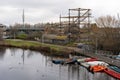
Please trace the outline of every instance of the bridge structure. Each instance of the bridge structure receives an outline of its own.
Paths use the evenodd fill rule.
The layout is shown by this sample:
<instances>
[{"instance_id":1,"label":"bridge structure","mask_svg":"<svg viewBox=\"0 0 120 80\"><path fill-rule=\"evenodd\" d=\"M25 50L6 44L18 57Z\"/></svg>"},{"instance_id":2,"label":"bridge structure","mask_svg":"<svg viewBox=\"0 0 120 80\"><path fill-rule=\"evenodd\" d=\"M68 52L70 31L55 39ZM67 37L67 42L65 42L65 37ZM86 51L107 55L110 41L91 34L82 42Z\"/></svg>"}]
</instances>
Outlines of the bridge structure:
<instances>
[{"instance_id":1,"label":"bridge structure","mask_svg":"<svg viewBox=\"0 0 120 80\"><path fill-rule=\"evenodd\" d=\"M31 32L40 31L44 31L46 29L43 27L36 28L32 27L28 28L24 27L19 27L21 28L6 28L5 31L8 32L12 31L16 31L17 33L22 32L26 33Z\"/></svg>"},{"instance_id":2,"label":"bridge structure","mask_svg":"<svg viewBox=\"0 0 120 80\"><path fill-rule=\"evenodd\" d=\"M5 32L9 32L8 33L12 31L16 32L17 33L21 33L22 32L27 34L33 32L34 32L38 31L36 32L40 31L44 31L45 27L44 26L36 27L26 27L25 24L25 19L24 8L23 10L22 19L23 23L21 27L13 27L5 28Z\"/></svg>"},{"instance_id":3,"label":"bridge structure","mask_svg":"<svg viewBox=\"0 0 120 80\"><path fill-rule=\"evenodd\" d=\"M44 32L45 28L43 27L35 28L37 27L28 27L30 28L25 27L13 28L8 27L10 28L6 28L5 27L4 32L3 38L10 38L16 36L14 35L18 35L22 33L26 34L31 35L36 32L42 32L40 33Z\"/></svg>"}]
</instances>

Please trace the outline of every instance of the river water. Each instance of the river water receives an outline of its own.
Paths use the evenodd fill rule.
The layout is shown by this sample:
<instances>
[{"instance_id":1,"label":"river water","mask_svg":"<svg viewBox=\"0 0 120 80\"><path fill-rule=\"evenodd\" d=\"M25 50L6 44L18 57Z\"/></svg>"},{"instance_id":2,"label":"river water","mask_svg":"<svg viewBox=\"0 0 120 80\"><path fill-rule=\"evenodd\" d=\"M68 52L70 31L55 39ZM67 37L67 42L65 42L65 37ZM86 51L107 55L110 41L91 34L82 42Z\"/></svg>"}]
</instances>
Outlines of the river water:
<instances>
[{"instance_id":1,"label":"river water","mask_svg":"<svg viewBox=\"0 0 120 80\"><path fill-rule=\"evenodd\" d=\"M77 65L58 65L54 64L50 61L52 57L43 55L39 52L31 51L30 50L26 50L15 48L0 48L0 80L118 80L111 77L104 73L97 73L93 74L87 71L84 67Z\"/></svg>"}]
</instances>

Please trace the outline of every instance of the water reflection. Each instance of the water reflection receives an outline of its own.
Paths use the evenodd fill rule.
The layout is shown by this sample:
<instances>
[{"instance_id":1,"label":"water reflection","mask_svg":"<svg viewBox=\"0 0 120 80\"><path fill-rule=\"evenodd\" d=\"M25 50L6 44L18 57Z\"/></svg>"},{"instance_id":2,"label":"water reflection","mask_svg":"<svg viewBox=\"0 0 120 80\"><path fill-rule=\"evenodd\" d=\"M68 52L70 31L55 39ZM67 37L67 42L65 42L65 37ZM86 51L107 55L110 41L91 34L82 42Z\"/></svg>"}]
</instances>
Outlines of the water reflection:
<instances>
[{"instance_id":1,"label":"water reflection","mask_svg":"<svg viewBox=\"0 0 120 80\"><path fill-rule=\"evenodd\" d=\"M42 55L41 53L33 51L27 50L18 49L14 48L6 48L8 49L3 49L3 51L0 50L0 53L4 53L2 55L2 57L0 57L0 63L1 61L0 68L0 80L117 80L111 77L106 74L102 73L97 73L93 74L87 71L84 67L76 65L56 65L50 62L51 57Z\"/></svg>"},{"instance_id":2,"label":"water reflection","mask_svg":"<svg viewBox=\"0 0 120 80\"><path fill-rule=\"evenodd\" d=\"M0 59L3 59L4 55L6 49L1 47L0 48Z\"/></svg>"},{"instance_id":3,"label":"water reflection","mask_svg":"<svg viewBox=\"0 0 120 80\"><path fill-rule=\"evenodd\" d=\"M23 62L23 66L24 64L25 55L24 52L25 52L23 48L23 50L22 57L21 55Z\"/></svg>"}]
</instances>

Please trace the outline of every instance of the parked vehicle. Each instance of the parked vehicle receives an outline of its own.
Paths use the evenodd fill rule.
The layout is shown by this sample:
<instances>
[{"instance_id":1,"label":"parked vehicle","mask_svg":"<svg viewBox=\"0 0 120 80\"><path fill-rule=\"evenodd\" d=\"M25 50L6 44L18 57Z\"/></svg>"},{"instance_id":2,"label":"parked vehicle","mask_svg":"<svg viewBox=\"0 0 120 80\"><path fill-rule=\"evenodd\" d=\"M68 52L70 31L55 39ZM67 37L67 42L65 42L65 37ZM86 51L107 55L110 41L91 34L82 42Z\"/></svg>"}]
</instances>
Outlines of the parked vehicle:
<instances>
[{"instance_id":1,"label":"parked vehicle","mask_svg":"<svg viewBox=\"0 0 120 80\"><path fill-rule=\"evenodd\" d=\"M120 54L115 58L118 60L120 60Z\"/></svg>"},{"instance_id":2,"label":"parked vehicle","mask_svg":"<svg viewBox=\"0 0 120 80\"><path fill-rule=\"evenodd\" d=\"M92 51L93 50L93 46L82 43L80 43L76 46L83 51L88 52L88 51Z\"/></svg>"}]
</instances>

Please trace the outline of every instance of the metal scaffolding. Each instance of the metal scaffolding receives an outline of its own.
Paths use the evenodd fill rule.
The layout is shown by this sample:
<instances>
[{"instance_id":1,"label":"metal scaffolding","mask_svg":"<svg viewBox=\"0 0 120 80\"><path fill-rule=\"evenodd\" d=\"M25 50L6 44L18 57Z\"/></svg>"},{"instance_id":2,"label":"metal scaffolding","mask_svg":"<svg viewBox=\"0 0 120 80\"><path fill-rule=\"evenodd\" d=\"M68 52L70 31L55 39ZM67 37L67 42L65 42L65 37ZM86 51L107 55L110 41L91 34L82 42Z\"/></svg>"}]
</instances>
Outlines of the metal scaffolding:
<instances>
[{"instance_id":1,"label":"metal scaffolding","mask_svg":"<svg viewBox=\"0 0 120 80\"><path fill-rule=\"evenodd\" d=\"M74 9L69 9L68 12L68 16L61 16L60 14L60 27L66 25L68 26L68 31L69 39L70 41L70 36L72 33L71 34L71 29L74 27L78 27L79 31L79 35L80 33L80 28L84 26L87 26L89 29L90 25L90 21L91 13L90 14L91 9L90 9L76 8ZM62 23L62 19L67 19L67 21L63 21ZM73 24L77 26L72 26ZM62 29L61 27L60 29Z\"/></svg>"}]
</instances>

